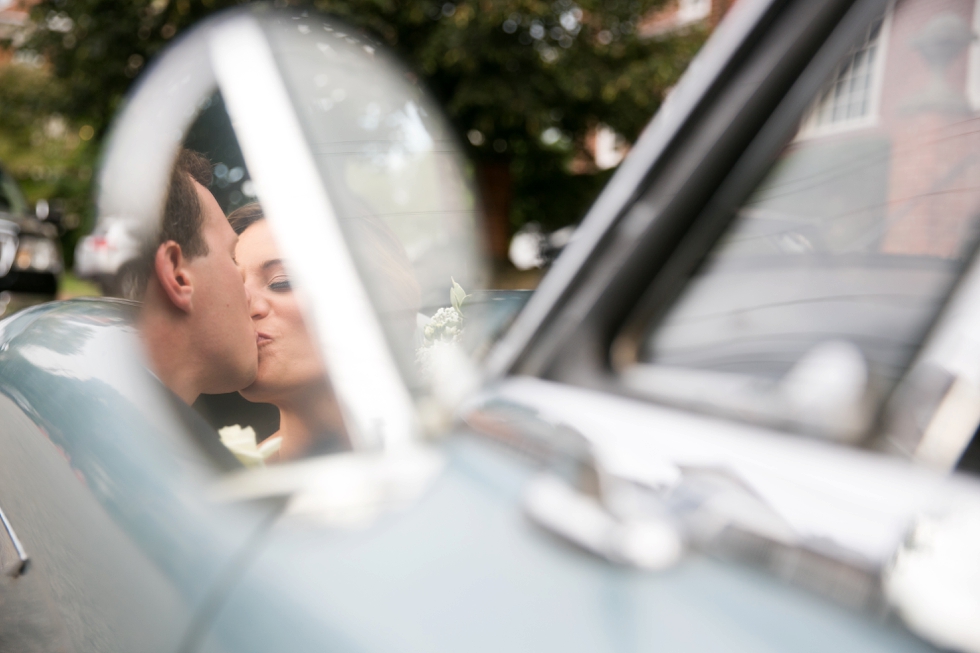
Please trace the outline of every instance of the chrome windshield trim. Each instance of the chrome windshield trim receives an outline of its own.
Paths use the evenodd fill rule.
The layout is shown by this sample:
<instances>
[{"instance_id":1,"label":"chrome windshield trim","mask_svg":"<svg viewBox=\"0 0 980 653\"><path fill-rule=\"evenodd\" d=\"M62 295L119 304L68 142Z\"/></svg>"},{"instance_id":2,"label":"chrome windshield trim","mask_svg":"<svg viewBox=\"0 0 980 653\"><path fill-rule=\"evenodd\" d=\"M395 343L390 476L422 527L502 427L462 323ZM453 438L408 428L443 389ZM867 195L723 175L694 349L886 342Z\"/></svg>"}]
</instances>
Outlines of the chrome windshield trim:
<instances>
[{"instance_id":1,"label":"chrome windshield trim","mask_svg":"<svg viewBox=\"0 0 980 653\"><path fill-rule=\"evenodd\" d=\"M496 405L506 402L533 412L540 420L574 430L594 447L594 454L608 474L633 479L655 487L661 480L650 472L670 465L682 470L717 470L742 483L791 529L795 542L815 544L838 559L878 570L885 569L917 515L980 509L980 485L975 478L957 474L950 476L894 457L712 417L528 377L515 377L497 384L491 397ZM480 397L470 403L471 410L481 407Z\"/></svg>"},{"instance_id":2,"label":"chrome windshield trim","mask_svg":"<svg viewBox=\"0 0 980 653\"><path fill-rule=\"evenodd\" d=\"M14 530L3 510L0 507L0 520L12 544L17 559L9 562L3 560L3 573L9 576L14 577L21 575L27 570L27 566L29 562L29 557Z\"/></svg>"}]
</instances>

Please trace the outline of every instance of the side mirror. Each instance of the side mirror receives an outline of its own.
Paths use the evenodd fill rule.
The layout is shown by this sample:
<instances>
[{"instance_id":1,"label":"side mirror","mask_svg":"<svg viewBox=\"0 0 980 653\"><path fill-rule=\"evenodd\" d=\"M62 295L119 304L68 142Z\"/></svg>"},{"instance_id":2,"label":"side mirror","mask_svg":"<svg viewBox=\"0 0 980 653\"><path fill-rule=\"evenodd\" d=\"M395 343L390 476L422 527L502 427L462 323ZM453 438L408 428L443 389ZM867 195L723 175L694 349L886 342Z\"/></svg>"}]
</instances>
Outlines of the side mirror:
<instances>
[{"instance_id":1,"label":"side mirror","mask_svg":"<svg viewBox=\"0 0 980 653\"><path fill-rule=\"evenodd\" d=\"M335 19L314 14L249 6L222 12L197 25L161 55L142 77L111 132L99 177L98 220L92 237L79 243L75 268L89 276L126 272L123 250L138 255L144 242L152 243L158 236L172 168L181 146L214 157L212 192L221 211L257 202L282 256L271 258L287 267L301 315L322 355L347 433L358 447L369 449L404 445L414 440L427 422L431 387L420 359L428 342L421 326L439 312L462 311L445 305L455 284L475 293L490 280L481 234L480 217L460 146L438 108L408 72L380 45ZM111 239L112 227L119 227L125 238ZM445 338L460 336L461 327L455 327Z\"/></svg>"}]
</instances>

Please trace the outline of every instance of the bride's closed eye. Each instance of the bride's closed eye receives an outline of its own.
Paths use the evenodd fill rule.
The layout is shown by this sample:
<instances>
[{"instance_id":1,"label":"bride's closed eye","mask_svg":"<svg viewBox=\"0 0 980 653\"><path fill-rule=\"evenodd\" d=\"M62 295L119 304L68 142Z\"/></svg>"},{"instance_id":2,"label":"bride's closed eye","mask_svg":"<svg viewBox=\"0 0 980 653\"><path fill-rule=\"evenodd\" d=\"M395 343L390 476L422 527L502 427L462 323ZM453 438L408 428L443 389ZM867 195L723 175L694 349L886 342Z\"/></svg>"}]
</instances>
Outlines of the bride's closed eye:
<instances>
[{"instance_id":1,"label":"bride's closed eye","mask_svg":"<svg viewBox=\"0 0 980 653\"><path fill-rule=\"evenodd\" d=\"M277 277L270 282L268 287L275 292L287 292L291 290L291 284L288 278L284 277Z\"/></svg>"}]
</instances>

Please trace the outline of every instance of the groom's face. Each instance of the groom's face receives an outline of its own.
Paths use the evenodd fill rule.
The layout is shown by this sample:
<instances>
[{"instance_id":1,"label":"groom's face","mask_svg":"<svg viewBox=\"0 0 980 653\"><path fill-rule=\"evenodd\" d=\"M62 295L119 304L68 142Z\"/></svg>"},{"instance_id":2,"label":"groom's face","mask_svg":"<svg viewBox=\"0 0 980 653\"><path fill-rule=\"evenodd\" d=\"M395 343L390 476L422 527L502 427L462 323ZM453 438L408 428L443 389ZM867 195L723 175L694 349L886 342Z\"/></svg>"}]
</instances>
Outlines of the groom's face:
<instances>
[{"instance_id":1,"label":"groom's face","mask_svg":"<svg viewBox=\"0 0 980 653\"><path fill-rule=\"evenodd\" d=\"M208 253L190 260L189 267L198 281L193 294L193 308L196 334L201 338L200 344L210 368L204 382L203 393L213 394L237 391L251 384L255 379L257 368L256 336L249 313L249 298L243 282L243 276L235 260L235 250L238 238L230 226L216 200L206 188L194 182L202 212L202 234L207 245Z\"/></svg>"}]
</instances>

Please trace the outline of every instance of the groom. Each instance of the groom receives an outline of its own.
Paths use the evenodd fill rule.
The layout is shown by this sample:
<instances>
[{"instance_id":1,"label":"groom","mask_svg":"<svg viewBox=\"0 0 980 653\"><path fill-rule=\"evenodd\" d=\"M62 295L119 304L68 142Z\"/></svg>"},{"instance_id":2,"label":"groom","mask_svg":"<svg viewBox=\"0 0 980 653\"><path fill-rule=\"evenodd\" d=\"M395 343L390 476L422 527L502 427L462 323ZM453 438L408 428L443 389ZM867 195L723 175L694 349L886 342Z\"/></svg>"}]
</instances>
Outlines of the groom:
<instances>
[{"instance_id":1,"label":"groom","mask_svg":"<svg viewBox=\"0 0 980 653\"><path fill-rule=\"evenodd\" d=\"M165 205L160 236L142 255L130 292L143 302L138 325L154 372L163 384L189 406L201 395L234 392L251 384L257 372L257 345L249 310L250 300L234 257L237 238L219 205L207 188L212 179L211 163L199 153L184 149L179 153L171 178Z\"/></svg>"}]
</instances>

